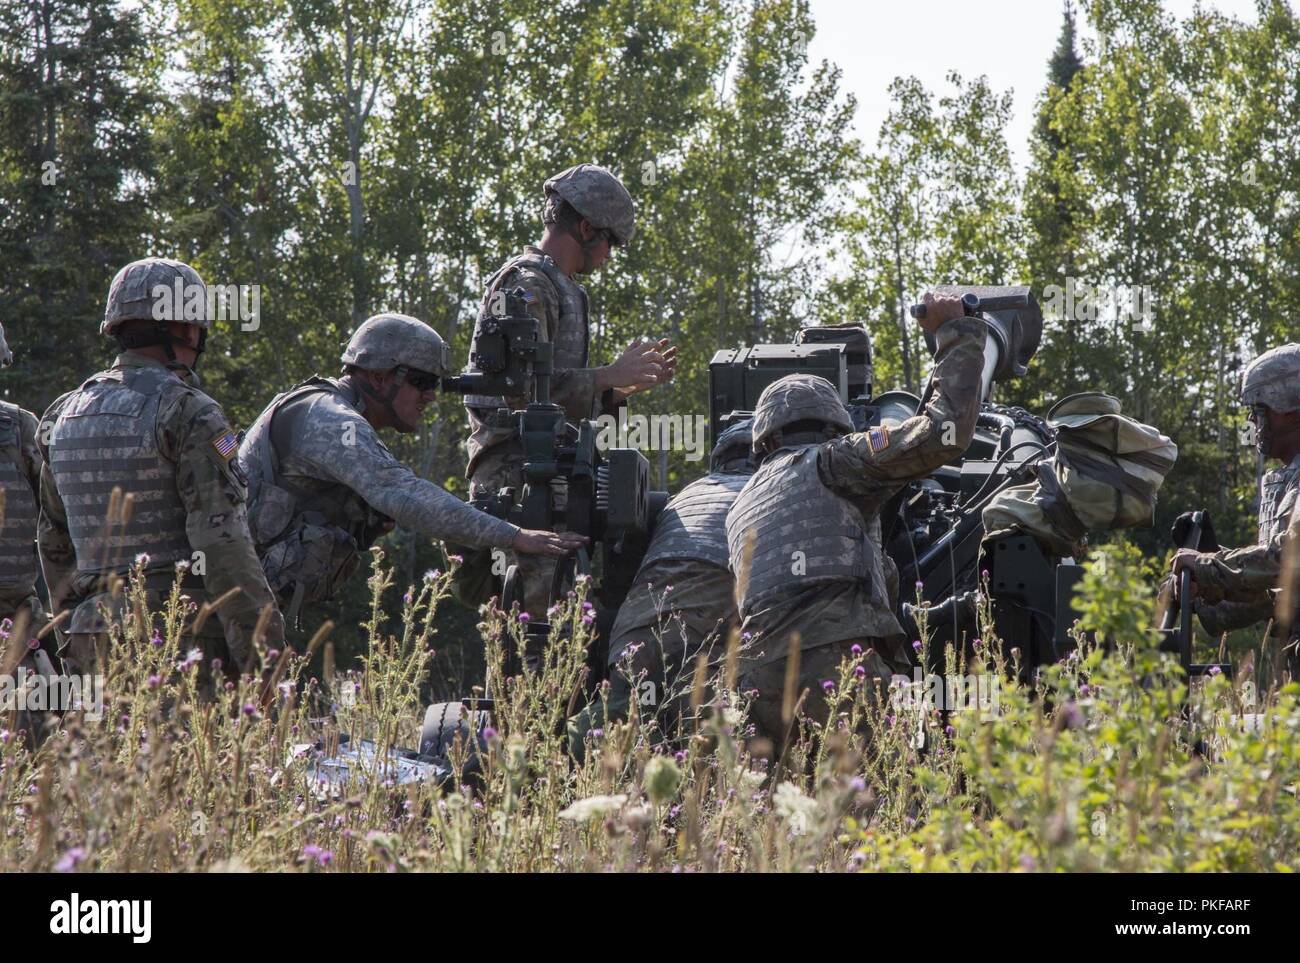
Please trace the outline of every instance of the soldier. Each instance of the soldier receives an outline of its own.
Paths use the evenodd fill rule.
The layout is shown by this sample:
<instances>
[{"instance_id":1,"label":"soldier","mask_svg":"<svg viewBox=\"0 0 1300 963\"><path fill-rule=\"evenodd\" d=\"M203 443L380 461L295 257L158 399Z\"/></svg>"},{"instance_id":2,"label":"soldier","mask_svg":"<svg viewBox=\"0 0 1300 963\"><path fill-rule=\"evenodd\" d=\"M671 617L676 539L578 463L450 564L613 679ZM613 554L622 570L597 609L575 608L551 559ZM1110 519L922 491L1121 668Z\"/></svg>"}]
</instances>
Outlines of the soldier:
<instances>
[{"instance_id":1,"label":"soldier","mask_svg":"<svg viewBox=\"0 0 1300 963\"><path fill-rule=\"evenodd\" d=\"M185 569L182 588L196 606L237 589L202 626L197 641L208 658L221 657L227 675L257 667L254 634L261 618L267 646L281 645L284 626L255 554L246 519L246 482L235 461L237 440L219 404L199 389L194 369L210 329L206 285L194 269L179 261L153 257L129 263L113 278L100 331L121 347L114 364L55 401L42 418L42 447L46 462L41 481L40 554L53 612L73 608L62 653L69 670L89 675L106 653L108 616L120 617L124 598L117 583L137 564L143 565L150 606L162 607L180 567ZM183 292L184 303L205 305L199 317L171 320L172 290Z\"/></svg>"},{"instance_id":2,"label":"soldier","mask_svg":"<svg viewBox=\"0 0 1300 963\"><path fill-rule=\"evenodd\" d=\"M811 718L827 722L828 707L822 682L838 678L838 666L855 643L862 648L868 676L885 679L909 665L899 645L906 640L894 614L896 586L888 584L882 550L879 513L885 502L906 482L923 476L964 452L972 437L980 404L985 325L980 319L964 317L957 298L926 296L927 312L920 326L937 337L936 365L932 377L933 400L918 414L898 424L854 433L848 410L829 381L812 375L790 375L768 386L761 394L753 418L753 447L760 464L727 516L726 526L743 638L740 690L759 690L750 715L758 734L780 751L786 734L781 715L787 660L793 647L799 657L796 692L806 688L804 709Z\"/></svg>"},{"instance_id":3,"label":"soldier","mask_svg":"<svg viewBox=\"0 0 1300 963\"><path fill-rule=\"evenodd\" d=\"M1265 621L1274 615L1274 591L1279 587L1286 529L1300 496L1300 344L1289 344L1270 350L1253 361L1243 373L1240 401L1249 407L1258 449L1266 457L1281 461L1281 466L1263 474L1260 491L1257 542L1249 547L1202 553L1189 548L1177 551L1170 567L1175 577L1184 569L1191 570L1198 614L1205 628L1213 635Z\"/></svg>"},{"instance_id":4,"label":"soldier","mask_svg":"<svg viewBox=\"0 0 1300 963\"><path fill-rule=\"evenodd\" d=\"M37 445L37 420L34 414L8 402L0 402L0 667L0 672L11 676L21 666L29 673L52 679L56 674L48 643L33 641L48 619L36 591L38 564L36 549L39 481L43 463ZM0 323L0 369L12 365L13 356ZM36 738L32 729L35 719L21 712L18 727Z\"/></svg>"},{"instance_id":5,"label":"soldier","mask_svg":"<svg viewBox=\"0 0 1300 963\"><path fill-rule=\"evenodd\" d=\"M586 542L578 534L529 531L470 506L399 462L380 439L377 430L390 427L404 433L416 431L426 406L435 398L439 378L449 374L447 346L432 328L412 316L384 313L369 318L354 332L341 358L345 371L342 379L311 378L276 397L258 417L240 446L239 463L249 479L251 528L271 587L288 602L290 619L295 619L302 602L329 598L359 564L359 553L396 523L413 532L477 547L497 547L560 556Z\"/></svg>"},{"instance_id":6,"label":"soldier","mask_svg":"<svg viewBox=\"0 0 1300 963\"><path fill-rule=\"evenodd\" d=\"M604 706L606 722L627 719L633 697L652 714L661 706L669 708L664 722L671 727L690 694L691 668L705 643L726 639L729 630L739 625L734 596L734 581L730 571L725 522L728 511L754 470L750 424L747 420L722 431L711 455L710 474L687 485L664 509L635 579L612 627L609 662L610 692ZM602 708L595 704L570 723L570 745L576 756L581 753L582 740Z\"/></svg>"},{"instance_id":7,"label":"soldier","mask_svg":"<svg viewBox=\"0 0 1300 963\"><path fill-rule=\"evenodd\" d=\"M633 342L611 366L588 367L589 330L587 293L572 277L598 271L610 257L613 248L630 242L635 229L632 199L623 185L610 171L592 164L579 164L545 181L544 233L538 246L528 246L488 279L475 330L475 346L497 292L523 287L530 311L540 324L540 337L554 345L554 374L551 380L551 401L563 407L572 422L616 413L629 396L672 378L677 354L665 339L654 343ZM464 398L472 430L466 446L472 495L512 487L521 494L523 486L523 448L515 421L499 409L520 409L529 402L533 386L527 385L517 398L469 395ZM536 559L517 562L525 587L524 609L537 617L547 608L554 560ZM562 508L564 492L556 491L557 507Z\"/></svg>"}]
</instances>

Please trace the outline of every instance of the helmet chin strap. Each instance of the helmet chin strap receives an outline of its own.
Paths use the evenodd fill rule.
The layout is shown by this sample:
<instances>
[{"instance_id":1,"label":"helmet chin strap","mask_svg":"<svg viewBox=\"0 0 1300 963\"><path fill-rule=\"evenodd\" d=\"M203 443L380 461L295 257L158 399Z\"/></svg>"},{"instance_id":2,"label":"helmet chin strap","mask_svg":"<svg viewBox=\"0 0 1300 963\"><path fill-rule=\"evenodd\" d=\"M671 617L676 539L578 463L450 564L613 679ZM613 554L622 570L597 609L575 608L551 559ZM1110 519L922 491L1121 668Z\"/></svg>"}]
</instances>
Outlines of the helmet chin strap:
<instances>
[{"instance_id":1,"label":"helmet chin strap","mask_svg":"<svg viewBox=\"0 0 1300 963\"><path fill-rule=\"evenodd\" d=\"M184 370L194 374L198 361L206 346L207 330L201 328L197 346L192 344L188 340L176 336L169 330L165 321L158 321L152 329L141 329L117 334L116 339L121 347L126 350L155 346L161 346L168 360L167 367L174 370ZM178 360L175 349L178 345L194 350L196 355L194 362L188 365Z\"/></svg>"},{"instance_id":2,"label":"helmet chin strap","mask_svg":"<svg viewBox=\"0 0 1300 963\"><path fill-rule=\"evenodd\" d=\"M406 380L407 369L402 365L394 370L394 380L386 395L382 395L375 391L364 377L357 379L357 384L362 393L389 413L393 426L402 432L413 432L417 426L406 421L399 416L393 403Z\"/></svg>"}]
</instances>

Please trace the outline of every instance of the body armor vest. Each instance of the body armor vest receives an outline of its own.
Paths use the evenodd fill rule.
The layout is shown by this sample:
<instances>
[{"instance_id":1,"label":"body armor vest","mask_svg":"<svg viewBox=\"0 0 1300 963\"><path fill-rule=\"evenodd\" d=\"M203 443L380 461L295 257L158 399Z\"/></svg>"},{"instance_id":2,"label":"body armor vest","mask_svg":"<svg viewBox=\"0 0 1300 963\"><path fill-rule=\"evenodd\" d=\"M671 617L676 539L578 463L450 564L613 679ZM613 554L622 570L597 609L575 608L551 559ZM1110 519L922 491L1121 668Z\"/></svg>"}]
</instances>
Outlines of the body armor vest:
<instances>
[{"instance_id":1,"label":"body armor vest","mask_svg":"<svg viewBox=\"0 0 1300 963\"><path fill-rule=\"evenodd\" d=\"M0 589L34 592L38 562L35 548L37 533L38 511L36 496L22 452L21 425L21 408L0 401L0 489L4 494L2 524L0 528Z\"/></svg>"},{"instance_id":2,"label":"body armor vest","mask_svg":"<svg viewBox=\"0 0 1300 963\"><path fill-rule=\"evenodd\" d=\"M240 463L249 480L249 525L270 587L276 592L292 587L292 600L286 615L295 620L302 602L329 598L357 568L360 551L370 545L388 519L375 512L355 491L338 482L307 488L280 474L281 459L272 442L273 417L289 404L319 393L333 394L350 407L354 404L338 381L316 377L305 381L276 397L248 431L240 449Z\"/></svg>"},{"instance_id":3,"label":"body armor vest","mask_svg":"<svg viewBox=\"0 0 1300 963\"><path fill-rule=\"evenodd\" d=\"M858 507L822 483L817 468L818 444L777 451L768 457L745 486L728 515L726 525L731 566L737 581L738 606L742 618L767 598L819 584L861 581L868 584L873 599L880 595L884 577L877 540ZM744 564L747 553L749 558L747 571Z\"/></svg>"},{"instance_id":4,"label":"body armor vest","mask_svg":"<svg viewBox=\"0 0 1300 963\"><path fill-rule=\"evenodd\" d=\"M688 485L670 501L659 518L642 566L664 559L699 560L727 570L729 561L726 522L727 514L750 477L746 474L711 474Z\"/></svg>"},{"instance_id":5,"label":"body armor vest","mask_svg":"<svg viewBox=\"0 0 1300 963\"><path fill-rule=\"evenodd\" d=\"M79 574L127 573L138 553L149 555L148 569L159 569L192 557L186 530L186 512L178 494L175 464L162 456L157 447L157 418L164 390L178 380L168 368L149 366L108 370L91 378L62 406L49 444L49 465L65 508ZM114 489L120 489L121 500L110 518Z\"/></svg>"},{"instance_id":6,"label":"body armor vest","mask_svg":"<svg viewBox=\"0 0 1300 963\"><path fill-rule=\"evenodd\" d=\"M488 280L475 328L471 351L472 358L483 323L489 318L492 297L504 278L517 267L527 267L542 273L550 282L558 295L560 312L554 337L553 362L555 370L583 368L587 367L588 351L588 301L586 291L566 275L549 256L538 252L529 251L510 260ZM466 407L493 410L507 406L505 398L480 395L465 395ZM542 331L541 335L544 339L548 332Z\"/></svg>"},{"instance_id":7,"label":"body armor vest","mask_svg":"<svg viewBox=\"0 0 1300 963\"><path fill-rule=\"evenodd\" d=\"M1288 465L1265 473L1261 481L1261 495L1259 513L1258 544L1266 545L1277 535L1285 530L1300 491L1300 455Z\"/></svg>"}]
</instances>

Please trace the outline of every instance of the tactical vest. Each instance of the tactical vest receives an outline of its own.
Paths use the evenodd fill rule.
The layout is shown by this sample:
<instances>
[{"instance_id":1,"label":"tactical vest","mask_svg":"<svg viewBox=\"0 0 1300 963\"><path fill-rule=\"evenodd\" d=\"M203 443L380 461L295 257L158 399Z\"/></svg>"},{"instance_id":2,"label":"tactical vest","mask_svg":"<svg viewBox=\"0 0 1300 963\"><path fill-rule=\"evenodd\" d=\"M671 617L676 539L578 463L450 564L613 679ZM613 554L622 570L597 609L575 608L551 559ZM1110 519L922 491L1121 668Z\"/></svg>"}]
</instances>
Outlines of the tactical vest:
<instances>
[{"instance_id":1,"label":"tactical vest","mask_svg":"<svg viewBox=\"0 0 1300 963\"><path fill-rule=\"evenodd\" d=\"M825 485L820 478L817 464L818 444L780 450L766 459L741 492L726 519L730 563L737 582L738 607L742 618L770 597L820 584L862 581L874 599L882 598L883 572L879 546L878 518L869 525L857 507ZM748 570L743 564L748 553Z\"/></svg>"},{"instance_id":2,"label":"tactical vest","mask_svg":"<svg viewBox=\"0 0 1300 963\"><path fill-rule=\"evenodd\" d=\"M664 559L699 560L727 570L729 562L726 522L727 514L751 476L747 474L711 474L688 485L668 503L658 520L653 537L643 560L642 566Z\"/></svg>"},{"instance_id":3,"label":"tactical vest","mask_svg":"<svg viewBox=\"0 0 1300 963\"><path fill-rule=\"evenodd\" d=\"M1265 473L1261 481L1261 494L1259 512L1258 544L1266 545L1286 528L1292 511L1300 494L1300 455L1288 465Z\"/></svg>"},{"instance_id":4,"label":"tactical vest","mask_svg":"<svg viewBox=\"0 0 1300 963\"><path fill-rule=\"evenodd\" d=\"M0 401L0 488L3 492L3 524L0 528L0 589L34 591L38 564L35 545L37 534L38 506L22 450L21 427L21 408Z\"/></svg>"},{"instance_id":5,"label":"tactical vest","mask_svg":"<svg viewBox=\"0 0 1300 963\"><path fill-rule=\"evenodd\" d=\"M588 301L586 291L563 272L549 256L535 252L526 252L509 261L488 280L476 322L470 357L476 350L479 336L484 323L491 317L491 300L502 280L517 267L528 267L541 273L550 281L559 298L560 312L553 342L553 363L556 370L586 368L588 356ZM465 395L465 406L472 408L495 410L507 406L505 398L480 395Z\"/></svg>"},{"instance_id":6,"label":"tactical vest","mask_svg":"<svg viewBox=\"0 0 1300 963\"><path fill-rule=\"evenodd\" d=\"M175 562L192 559L186 531L187 514L178 493L175 464L160 454L157 445L157 420L164 389L178 380L172 372L160 366L114 368L91 377L63 406L55 424L49 446L49 465L67 514L68 528L75 550L78 574L127 573L139 553L149 555L148 569L170 568ZM122 493L113 517L109 513L115 488Z\"/></svg>"},{"instance_id":7,"label":"tactical vest","mask_svg":"<svg viewBox=\"0 0 1300 963\"><path fill-rule=\"evenodd\" d=\"M281 474L281 459L272 442L272 426L275 415L290 403L321 393L330 393L352 407L344 388L336 381L317 377L306 381L277 396L246 433L239 452L240 465L249 478L249 527L271 589L277 593L292 588L292 600L286 615L295 620L302 602L329 598L357 567L360 551L371 543L388 519L375 512L355 491L339 483L316 489L304 488Z\"/></svg>"}]
</instances>

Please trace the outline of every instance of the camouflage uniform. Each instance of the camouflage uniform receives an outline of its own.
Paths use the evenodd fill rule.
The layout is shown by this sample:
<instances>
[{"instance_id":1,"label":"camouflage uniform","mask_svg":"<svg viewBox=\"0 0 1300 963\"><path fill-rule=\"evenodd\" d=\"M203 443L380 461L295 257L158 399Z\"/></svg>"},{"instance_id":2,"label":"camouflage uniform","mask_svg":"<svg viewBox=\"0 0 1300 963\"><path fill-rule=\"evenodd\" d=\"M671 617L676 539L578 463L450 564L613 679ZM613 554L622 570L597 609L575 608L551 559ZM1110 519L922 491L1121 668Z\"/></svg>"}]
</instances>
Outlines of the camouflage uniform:
<instances>
[{"instance_id":1,"label":"camouflage uniform","mask_svg":"<svg viewBox=\"0 0 1300 963\"><path fill-rule=\"evenodd\" d=\"M1266 621L1273 617L1288 537L1286 529L1300 499L1300 454L1284 466L1268 471L1261 479L1257 539L1253 546L1202 554L1196 558L1190 568L1197 587L1197 611L1205 628L1214 635ZM1287 344L1271 350L1254 359L1242 374L1241 403L1258 408L1269 408L1278 413L1300 411L1300 344ZM1273 454L1263 430L1258 441L1263 455Z\"/></svg>"},{"instance_id":2,"label":"camouflage uniform","mask_svg":"<svg viewBox=\"0 0 1300 963\"><path fill-rule=\"evenodd\" d=\"M415 473L396 459L364 416L367 403L353 382L313 377L274 399L249 430L239 450L240 465L249 478L251 526L271 587L298 606L302 601L329 598L358 565L358 553L395 523L412 532L478 547L510 547L520 530L515 525L482 512Z\"/></svg>"},{"instance_id":3,"label":"camouflage uniform","mask_svg":"<svg viewBox=\"0 0 1300 963\"><path fill-rule=\"evenodd\" d=\"M1199 617L1207 630L1214 635L1266 621L1274 615L1273 591L1278 586L1286 537L1287 524L1300 498L1300 455L1287 465L1267 472L1261 480L1257 541L1254 545L1204 554L1192 566L1192 576L1197 585Z\"/></svg>"},{"instance_id":4,"label":"camouflage uniform","mask_svg":"<svg viewBox=\"0 0 1300 963\"><path fill-rule=\"evenodd\" d=\"M626 719L634 696L647 716L667 708L660 724L671 730L690 696L695 661L703 650L710 662L717 658L716 643L725 643L731 630L739 627L725 529L726 514L755 468L748 449L751 437L747 422L724 431L712 455L710 474L684 487L665 507L627 597L621 605L611 631L609 666L610 691L606 703L608 721ZM582 737L590 726L590 718L581 718L570 724L570 748L578 754ZM737 453L737 439L744 444Z\"/></svg>"},{"instance_id":5,"label":"camouflage uniform","mask_svg":"<svg viewBox=\"0 0 1300 963\"><path fill-rule=\"evenodd\" d=\"M563 408L570 422L597 418L604 414L615 415L624 402L614 402L612 390L596 395L596 370L587 367L589 344L588 300L586 290L561 270L553 259L531 244L488 279L476 324L471 356L477 351L477 343L497 292L523 288L529 312L539 321L539 339L554 345L550 388L551 402ZM512 486L522 498L524 451L514 420L500 410L519 411L531 401L533 385L528 383L518 396L507 398L467 394L465 400L471 428L467 449L471 497ZM549 178L543 186L549 213L560 200L568 203L595 227L609 230L617 243L628 243L635 232L633 203L625 187L608 170L591 164L578 164ZM511 554L525 585L524 610L537 617L548 609L550 586L557 563L556 558ZM562 479L553 485L554 509L561 514L567 505Z\"/></svg>"},{"instance_id":6,"label":"camouflage uniform","mask_svg":"<svg viewBox=\"0 0 1300 963\"><path fill-rule=\"evenodd\" d=\"M809 689L803 711L824 721L827 709L820 683L837 677L835 669L854 643L875 651L865 665L870 676L885 678L909 665L901 645L906 641L896 617L897 575L882 552L879 514L885 502L903 485L958 457L970 443L980 403L985 324L977 318L958 318L938 329L932 400L920 414L897 425L848 434L823 443L786 445L766 457L728 515L727 529L745 645L739 687L760 692L750 712L758 732L779 747L783 741L781 710L786 665L792 645L801 651L797 690ZM847 431L848 416L833 389L821 388L842 413L838 421L819 419ZM754 426L756 446L768 435L762 424L764 400L761 396ZM812 376L792 375L773 384L763 394L780 399L783 384Z\"/></svg>"},{"instance_id":7,"label":"camouflage uniform","mask_svg":"<svg viewBox=\"0 0 1300 963\"><path fill-rule=\"evenodd\" d=\"M192 375L185 378L162 363L137 354L122 353L112 366L54 402L42 422L52 426L41 487L40 553L54 611L74 605L64 656L82 672L91 671L108 628L101 607L120 614L121 598L108 594L111 576L126 576L137 556L144 554L150 606L162 607L180 562L192 566L181 582L195 606L236 588L241 591L202 626L200 640L207 653L246 670L254 664L252 637L262 611L269 607L272 613L266 628L266 644L277 647L283 640L283 624L254 553L245 511L246 484L234 461L235 437L218 403L199 390ZM114 488L134 497L131 510L110 518Z\"/></svg>"},{"instance_id":8,"label":"camouflage uniform","mask_svg":"<svg viewBox=\"0 0 1300 963\"><path fill-rule=\"evenodd\" d=\"M480 309L476 339L496 291L523 288L530 312L539 322L539 338L554 344L554 373L551 380L551 401L563 408L569 421L597 418L604 414L615 415L622 404L613 401L612 392L596 393L595 370L588 367L588 308L586 290L560 271L553 260L536 247L528 246L522 255L511 260L489 280ZM516 425L499 409L522 410L531 399L531 382L523 395L510 398L467 395L465 400L471 428L467 449L471 497L511 486L522 496L524 453ZM548 590L557 560L543 556L512 555L510 560L517 565L527 590L523 609L539 617L549 605ZM556 510L562 513L566 502L562 479L553 486Z\"/></svg>"}]
</instances>

